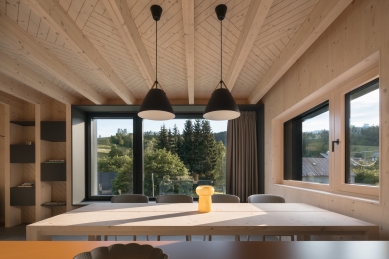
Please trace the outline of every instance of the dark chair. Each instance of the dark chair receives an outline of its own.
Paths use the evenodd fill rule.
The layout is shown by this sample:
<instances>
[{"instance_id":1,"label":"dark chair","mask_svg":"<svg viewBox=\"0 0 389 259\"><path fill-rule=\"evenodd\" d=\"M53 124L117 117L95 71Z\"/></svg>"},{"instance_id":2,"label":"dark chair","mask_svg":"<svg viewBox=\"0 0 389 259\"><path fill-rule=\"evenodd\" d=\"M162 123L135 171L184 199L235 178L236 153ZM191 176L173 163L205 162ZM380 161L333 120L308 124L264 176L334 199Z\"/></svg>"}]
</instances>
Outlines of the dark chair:
<instances>
[{"instance_id":1,"label":"dark chair","mask_svg":"<svg viewBox=\"0 0 389 259\"><path fill-rule=\"evenodd\" d=\"M158 248L155 248L149 245L141 245L134 243L128 244L115 244L108 247L98 247L90 251L81 253L75 256L73 259L118 259L127 258L148 259L168 259L168 255L164 254L162 250Z\"/></svg>"},{"instance_id":2,"label":"dark chair","mask_svg":"<svg viewBox=\"0 0 389 259\"><path fill-rule=\"evenodd\" d=\"M139 194L125 194L121 195L113 196L111 199L111 203L148 203L149 199L147 196ZM133 240L136 241L136 237L137 236L133 235ZM105 235L104 240L107 241L107 236L106 237ZM117 241L117 236L115 236L115 241ZM149 240L148 236L146 236L147 240Z\"/></svg>"},{"instance_id":3,"label":"dark chair","mask_svg":"<svg viewBox=\"0 0 389 259\"><path fill-rule=\"evenodd\" d=\"M166 195L162 195L157 197L156 199L156 203L193 203L193 199L191 196L179 194L168 194ZM190 241L191 240L191 236L186 235L186 241ZM157 241L160 241L160 235L157 236Z\"/></svg>"},{"instance_id":4,"label":"dark chair","mask_svg":"<svg viewBox=\"0 0 389 259\"><path fill-rule=\"evenodd\" d=\"M281 196L269 194L256 194L248 197L248 203L285 203L285 198ZM262 236L262 241L265 241L265 235ZM294 237L295 236L291 235L291 240L294 241ZM248 242L250 238L250 236L249 235L248 238ZM279 240L281 240L281 237L279 237Z\"/></svg>"},{"instance_id":5,"label":"dark chair","mask_svg":"<svg viewBox=\"0 0 389 259\"><path fill-rule=\"evenodd\" d=\"M225 194L215 194L211 196L212 202L213 203L240 203L240 199L239 197L235 195ZM235 241L240 241L240 236L238 235L235 236ZM213 236L209 235L208 238L209 241L211 241ZM204 242L205 240L205 235L204 237Z\"/></svg>"}]
</instances>

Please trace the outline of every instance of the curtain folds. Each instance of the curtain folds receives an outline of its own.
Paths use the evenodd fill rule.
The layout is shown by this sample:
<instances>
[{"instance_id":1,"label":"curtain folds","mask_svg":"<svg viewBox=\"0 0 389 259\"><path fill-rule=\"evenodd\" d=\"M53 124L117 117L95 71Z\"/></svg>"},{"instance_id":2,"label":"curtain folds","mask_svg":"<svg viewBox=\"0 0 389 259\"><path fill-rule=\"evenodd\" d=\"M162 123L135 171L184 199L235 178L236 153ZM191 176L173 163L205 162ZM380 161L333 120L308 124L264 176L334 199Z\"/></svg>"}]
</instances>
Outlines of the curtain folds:
<instances>
[{"instance_id":1,"label":"curtain folds","mask_svg":"<svg viewBox=\"0 0 389 259\"><path fill-rule=\"evenodd\" d=\"M227 138L227 157L226 180L226 193L239 196L242 202L247 202L247 197L253 194L258 194L258 162L257 131L256 127L257 123L256 112L247 111L245 112L241 112L241 116L237 119L228 121Z\"/></svg>"}]
</instances>

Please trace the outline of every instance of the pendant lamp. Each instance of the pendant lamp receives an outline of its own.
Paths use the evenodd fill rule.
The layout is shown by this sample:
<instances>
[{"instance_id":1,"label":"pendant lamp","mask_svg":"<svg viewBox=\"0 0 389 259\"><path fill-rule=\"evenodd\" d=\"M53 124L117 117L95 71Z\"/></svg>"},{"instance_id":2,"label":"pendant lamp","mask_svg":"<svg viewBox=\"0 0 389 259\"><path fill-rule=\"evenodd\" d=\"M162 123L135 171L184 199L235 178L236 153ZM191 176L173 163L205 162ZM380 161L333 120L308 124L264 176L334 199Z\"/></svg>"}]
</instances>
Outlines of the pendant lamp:
<instances>
[{"instance_id":1,"label":"pendant lamp","mask_svg":"<svg viewBox=\"0 0 389 259\"><path fill-rule=\"evenodd\" d=\"M221 43L221 78L219 84L220 84L220 88L215 89L211 96L210 100L208 101L203 117L210 120L230 120L238 118L240 116L240 112L238 107L230 92L224 83L222 79L222 22L226 16L227 6L223 4L216 6L215 10L217 17L220 22L221 30L220 29L221 35L220 41Z\"/></svg>"},{"instance_id":2,"label":"pendant lamp","mask_svg":"<svg viewBox=\"0 0 389 259\"><path fill-rule=\"evenodd\" d=\"M162 8L158 5L152 5L150 8L153 18L156 22L156 79L153 85L145 97L140 107L138 114L138 116L145 119L154 120L167 120L175 118L175 115L172 107L165 93L161 87L157 79L157 23L160 19L162 12Z\"/></svg>"}]
</instances>

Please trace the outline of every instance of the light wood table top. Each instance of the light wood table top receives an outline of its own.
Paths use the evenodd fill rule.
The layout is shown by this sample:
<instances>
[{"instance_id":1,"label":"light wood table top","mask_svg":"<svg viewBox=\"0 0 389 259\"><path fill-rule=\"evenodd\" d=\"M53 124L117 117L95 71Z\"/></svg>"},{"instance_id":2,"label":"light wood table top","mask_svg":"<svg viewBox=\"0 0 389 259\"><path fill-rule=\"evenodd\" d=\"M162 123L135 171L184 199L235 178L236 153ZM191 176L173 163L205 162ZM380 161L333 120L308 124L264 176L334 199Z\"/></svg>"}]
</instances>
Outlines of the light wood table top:
<instances>
[{"instance_id":1,"label":"light wood table top","mask_svg":"<svg viewBox=\"0 0 389 259\"><path fill-rule=\"evenodd\" d=\"M196 204L188 204L94 204L43 220L27 226L27 240L48 240L53 235L86 235L90 236L99 235L362 235L367 239L378 240L378 226L373 224L305 204L290 203L280 204L251 204L247 203L235 204L221 203L213 205L213 211L209 213L198 213Z\"/></svg>"},{"instance_id":2,"label":"light wood table top","mask_svg":"<svg viewBox=\"0 0 389 259\"><path fill-rule=\"evenodd\" d=\"M279 242L260 242L256 241L244 242L222 241L203 242L199 241L193 242L157 242L135 242L141 244L148 244L162 249L169 257L169 259L216 259L220 258L227 259L310 259L365 259L369 258L380 259L387 259L389 255L389 241L323 241ZM51 258L62 259L72 259L77 254L88 251L101 246L108 246L118 243L133 243L120 241L116 242L110 241L64 241L60 242L56 241L47 242L43 241L30 241L26 242L15 241L11 242L0 242L1 259L16 259L20 258L33 259L47 259Z\"/></svg>"}]
</instances>

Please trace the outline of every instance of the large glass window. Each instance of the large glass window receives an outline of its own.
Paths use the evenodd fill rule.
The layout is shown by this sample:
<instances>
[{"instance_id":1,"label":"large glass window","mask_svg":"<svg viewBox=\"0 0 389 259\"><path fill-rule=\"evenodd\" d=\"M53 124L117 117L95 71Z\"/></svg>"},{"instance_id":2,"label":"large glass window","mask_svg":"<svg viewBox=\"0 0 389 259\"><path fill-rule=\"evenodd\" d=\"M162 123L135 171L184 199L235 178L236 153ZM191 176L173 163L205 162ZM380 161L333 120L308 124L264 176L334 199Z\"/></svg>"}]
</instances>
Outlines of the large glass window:
<instances>
[{"instance_id":1,"label":"large glass window","mask_svg":"<svg viewBox=\"0 0 389 259\"><path fill-rule=\"evenodd\" d=\"M345 95L346 139L346 160L345 183L368 185L377 186L379 183L379 128L379 83L377 79L352 91Z\"/></svg>"},{"instance_id":2,"label":"large glass window","mask_svg":"<svg viewBox=\"0 0 389 259\"><path fill-rule=\"evenodd\" d=\"M133 193L133 119L129 118L101 118L97 117L91 119L91 147L90 151L91 161L90 191L92 196L109 196L128 193Z\"/></svg>"},{"instance_id":3,"label":"large glass window","mask_svg":"<svg viewBox=\"0 0 389 259\"><path fill-rule=\"evenodd\" d=\"M180 119L182 118L163 122L146 120L143 121L144 136L144 194L150 197L155 197L159 195L176 193L197 196L195 190L198 185L213 185L216 193L225 193L226 161L226 149L227 121L212 121L201 119Z\"/></svg>"},{"instance_id":4,"label":"large glass window","mask_svg":"<svg viewBox=\"0 0 389 259\"><path fill-rule=\"evenodd\" d=\"M329 156L329 106L328 102L326 102L292 119L284 124L285 143L284 156L284 179L325 184L329 184L329 165L330 161Z\"/></svg>"}]
</instances>

